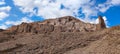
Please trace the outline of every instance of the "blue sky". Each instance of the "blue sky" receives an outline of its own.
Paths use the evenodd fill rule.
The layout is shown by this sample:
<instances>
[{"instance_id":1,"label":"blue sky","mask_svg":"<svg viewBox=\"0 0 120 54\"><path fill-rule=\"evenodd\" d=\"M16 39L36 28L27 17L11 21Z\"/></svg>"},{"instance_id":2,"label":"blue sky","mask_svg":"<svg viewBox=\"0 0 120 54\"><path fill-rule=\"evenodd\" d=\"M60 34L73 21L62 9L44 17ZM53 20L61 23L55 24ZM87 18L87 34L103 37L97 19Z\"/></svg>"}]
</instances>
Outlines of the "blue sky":
<instances>
[{"instance_id":1,"label":"blue sky","mask_svg":"<svg viewBox=\"0 0 120 54\"><path fill-rule=\"evenodd\" d=\"M107 26L110 27L115 26L120 24L120 0L0 0L0 28L5 29L13 25L18 25L23 22L27 22L28 23L36 21L41 21L47 19L56 18L64 16L73 16L87 23L92 23L97 24L98 22L97 17L100 15L102 15L104 19Z\"/></svg>"}]
</instances>

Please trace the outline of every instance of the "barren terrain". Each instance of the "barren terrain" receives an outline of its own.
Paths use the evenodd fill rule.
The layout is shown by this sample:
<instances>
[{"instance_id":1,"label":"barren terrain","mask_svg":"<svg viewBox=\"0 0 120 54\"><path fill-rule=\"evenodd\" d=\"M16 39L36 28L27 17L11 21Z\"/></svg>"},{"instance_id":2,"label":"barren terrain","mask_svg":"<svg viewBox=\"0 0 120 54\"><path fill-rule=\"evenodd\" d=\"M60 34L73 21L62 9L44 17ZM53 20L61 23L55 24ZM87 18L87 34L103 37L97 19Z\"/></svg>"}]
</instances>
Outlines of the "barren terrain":
<instances>
[{"instance_id":1,"label":"barren terrain","mask_svg":"<svg viewBox=\"0 0 120 54\"><path fill-rule=\"evenodd\" d=\"M84 30L81 30L82 28L77 29L80 31L74 31L71 29L69 30L68 28L72 28L76 26L70 27L68 27L64 29L62 28L58 28L57 30L55 30L56 26L63 25L62 27L65 27L63 26L71 24L71 22L75 22L76 20L77 19L67 18L63 18L62 21L65 20L65 21L68 20L65 24L53 25L51 26L53 27L48 27L52 24L43 24L43 22L36 25L34 25L34 23L29 24L25 23L20 24L22 25L14 26L6 30L2 30L1 28L0 35L0 54L120 54L120 26L116 26L111 28L105 28L104 22L100 18L101 22L97 26L92 24L82 24L83 26L87 26L89 27L84 27ZM98 30L92 30L89 28L95 28ZM81 22L77 20L78 22L76 23L81 23ZM77 25L75 25L79 27L81 24ZM71 19L70 21L67 19ZM38 28L39 26L40 24L40 28ZM38 29L36 32L36 28ZM96 27L99 26L99 28ZM76 27L75 29L77 30ZM59 30L60 29L61 29L61 31ZM59 23L61 23L60 21Z\"/></svg>"}]
</instances>

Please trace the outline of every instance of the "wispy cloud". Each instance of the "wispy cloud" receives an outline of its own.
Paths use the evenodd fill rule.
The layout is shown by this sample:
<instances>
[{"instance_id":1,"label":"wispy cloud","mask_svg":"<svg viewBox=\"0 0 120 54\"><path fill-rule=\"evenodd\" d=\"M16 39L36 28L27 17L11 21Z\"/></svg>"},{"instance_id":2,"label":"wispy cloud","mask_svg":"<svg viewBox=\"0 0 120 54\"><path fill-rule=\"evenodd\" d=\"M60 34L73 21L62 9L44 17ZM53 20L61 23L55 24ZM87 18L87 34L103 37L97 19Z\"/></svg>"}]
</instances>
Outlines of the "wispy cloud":
<instances>
[{"instance_id":1,"label":"wispy cloud","mask_svg":"<svg viewBox=\"0 0 120 54\"><path fill-rule=\"evenodd\" d=\"M9 16L10 15L4 12L0 12L0 20L1 20Z\"/></svg>"},{"instance_id":2,"label":"wispy cloud","mask_svg":"<svg viewBox=\"0 0 120 54\"><path fill-rule=\"evenodd\" d=\"M8 12L12 9L11 8L10 6L2 6L4 7L0 7L0 11Z\"/></svg>"},{"instance_id":3,"label":"wispy cloud","mask_svg":"<svg viewBox=\"0 0 120 54\"><path fill-rule=\"evenodd\" d=\"M6 20L5 25L18 25L22 23L23 22L24 22L28 23L33 22L33 21L26 17L24 17L20 20L16 21L7 21Z\"/></svg>"},{"instance_id":4,"label":"wispy cloud","mask_svg":"<svg viewBox=\"0 0 120 54\"><path fill-rule=\"evenodd\" d=\"M120 5L120 0L108 0L111 4L116 5Z\"/></svg>"},{"instance_id":5,"label":"wispy cloud","mask_svg":"<svg viewBox=\"0 0 120 54\"><path fill-rule=\"evenodd\" d=\"M11 8L10 6L4 6L0 7L0 20L2 20L10 15L7 13L10 12ZM0 1L0 2L4 2L4 0Z\"/></svg>"},{"instance_id":6,"label":"wispy cloud","mask_svg":"<svg viewBox=\"0 0 120 54\"><path fill-rule=\"evenodd\" d=\"M8 27L4 24L0 25L0 29L3 28L1 29L6 29Z\"/></svg>"},{"instance_id":7,"label":"wispy cloud","mask_svg":"<svg viewBox=\"0 0 120 54\"><path fill-rule=\"evenodd\" d=\"M104 3L100 4L95 8L99 9L99 11L104 13L105 12L111 7L115 6L119 6L120 4L120 0L108 0Z\"/></svg>"},{"instance_id":8,"label":"wispy cloud","mask_svg":"<svg viewBox=\"0 0 120 54\"><path fill-rule=\"evenodd\" d=\"M0 5L4 5L5 4L4 0L0 0Z\"/></svg>"}]
</instances>

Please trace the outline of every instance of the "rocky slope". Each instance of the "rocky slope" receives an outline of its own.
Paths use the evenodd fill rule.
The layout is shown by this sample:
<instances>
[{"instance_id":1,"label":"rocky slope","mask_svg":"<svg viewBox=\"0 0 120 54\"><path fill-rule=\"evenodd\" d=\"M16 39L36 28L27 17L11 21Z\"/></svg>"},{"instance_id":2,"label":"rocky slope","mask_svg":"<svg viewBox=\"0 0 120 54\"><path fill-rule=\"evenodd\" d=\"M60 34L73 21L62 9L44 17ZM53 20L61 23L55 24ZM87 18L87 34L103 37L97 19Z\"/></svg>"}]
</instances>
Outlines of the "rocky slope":
<instances>
[{"instance_id":1,"label":"rocky slope","mask_svg":"<svg viewBox=\"0 0 120 54\"><path fill-rule=\"evenodd\" d=\"M120 54L120 26L115 26L117 27L112 27L112 28L101 31L99 31L103 33L103 35L99 35L103 37L91 43L89 43L91 44L83 48L77 48L73 50L69 51L63 54L81 54L79 53L84 54Z\"/></svg>"},{"instance_id":2,"label":"rocky slope","mask_svg":"<svg viewBox=\"0 0 120 54\"><path fill-rule=\"evenodd\" d=\"M66 17L63 17L55 19L49 19L42 22L24 23L21 24L16 26L12 26L12 27L6 30L2 30L1 28L0 35L0 54L120 54L120 26L118 26L110 28L106 28L104 21L101 16L97 17L99 18L99 23L97 24L93 24L85 23L73 17L69 16L64 16Z\"/></svg>"}]
</instances>

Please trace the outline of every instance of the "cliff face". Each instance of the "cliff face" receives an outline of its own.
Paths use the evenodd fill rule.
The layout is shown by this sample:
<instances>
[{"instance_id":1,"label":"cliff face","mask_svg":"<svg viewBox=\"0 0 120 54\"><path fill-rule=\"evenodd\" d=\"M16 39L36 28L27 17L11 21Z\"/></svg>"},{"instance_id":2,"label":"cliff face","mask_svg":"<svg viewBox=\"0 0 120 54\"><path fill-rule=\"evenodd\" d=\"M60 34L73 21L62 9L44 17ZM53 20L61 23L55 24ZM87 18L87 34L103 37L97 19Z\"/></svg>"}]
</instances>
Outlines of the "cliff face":
<instances>
[{"instance_id":1,"label":"cliff face","mask_svg":"<svg viewBox=\"0 0 120 54\"><path fill-rule=\"evenodd\" d=\"M19 25L16 26L12 26L12 27L7 30L9 30L13 32L28 33L32 32L33 33L40 33L55 32L84 32L95 31L97 29L98 30L103 28L107 28L105 26L104 19L103 21L102 17L99 17L99 24L98 25L94 24L86 23L83 22L78 19L75 18L71 16L64 16L66 17L62 17L54 19L48 19L42 22L38 22L28 23L23 23Z\"/></svg>"}]
</instances>

